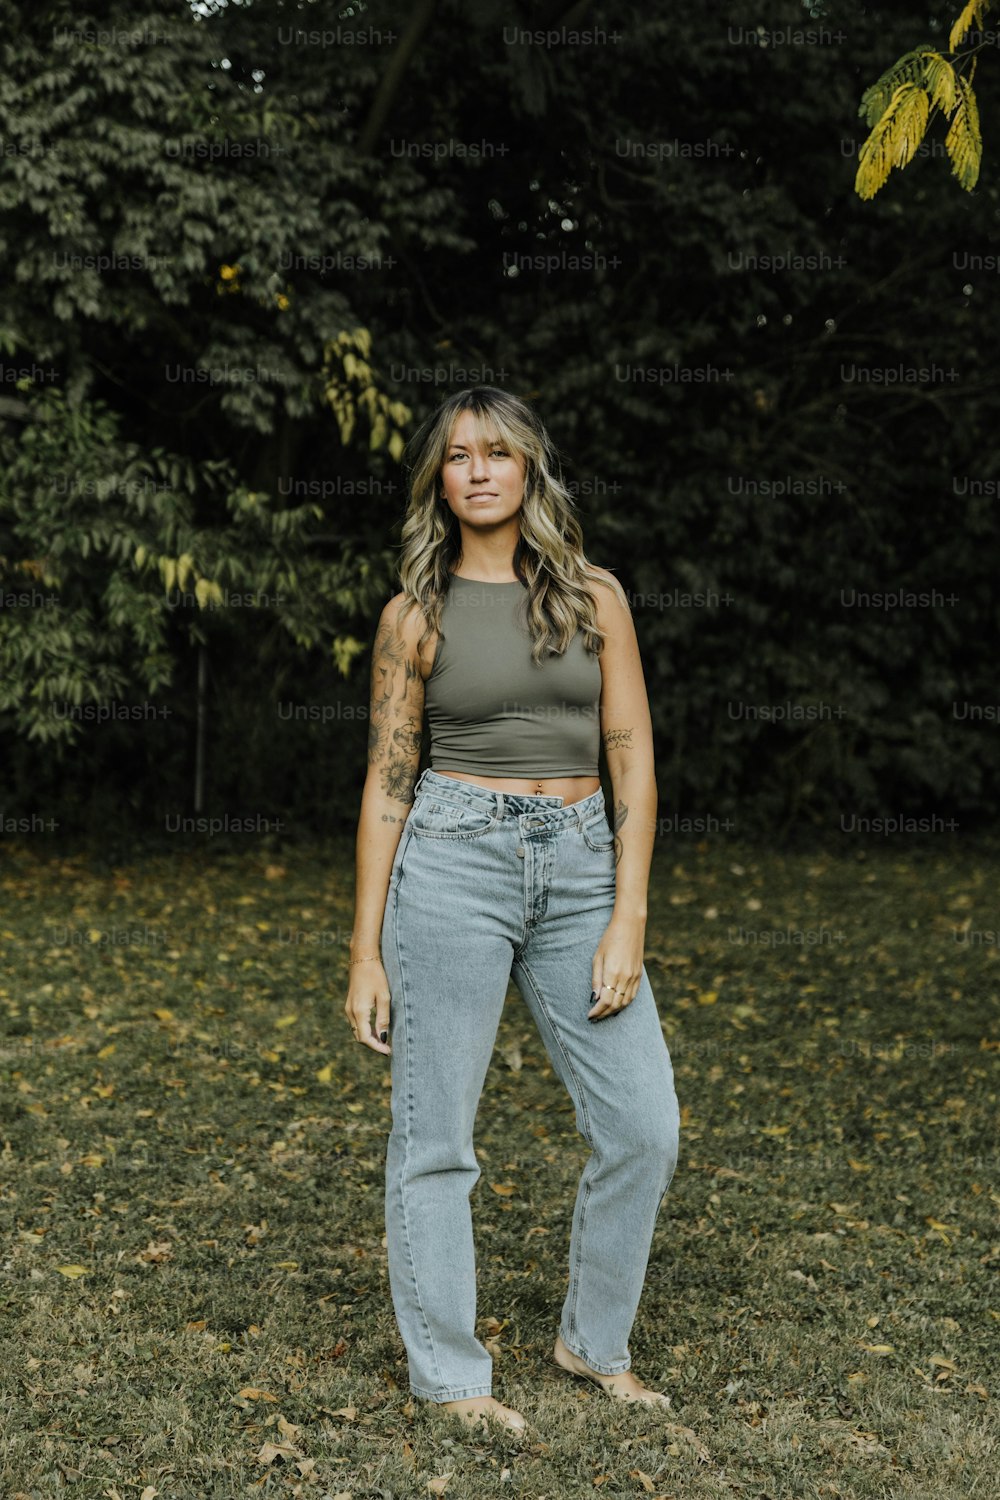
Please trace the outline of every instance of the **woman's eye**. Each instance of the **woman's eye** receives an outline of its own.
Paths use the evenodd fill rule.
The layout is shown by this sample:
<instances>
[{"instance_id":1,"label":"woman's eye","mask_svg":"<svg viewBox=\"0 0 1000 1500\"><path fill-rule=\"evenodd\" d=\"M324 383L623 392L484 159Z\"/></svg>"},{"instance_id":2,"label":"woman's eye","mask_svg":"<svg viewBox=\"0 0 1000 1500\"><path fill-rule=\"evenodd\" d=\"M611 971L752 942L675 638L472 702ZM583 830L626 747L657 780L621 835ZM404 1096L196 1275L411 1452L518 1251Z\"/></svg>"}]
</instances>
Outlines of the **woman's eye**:
<instances>
[{"instance_id":1,"label":"woman's eye","mask_svg":"<svg viewBox=\"0 0 1000 1500\"><path fill-rule=\"evenodd\" d=\"M502 448L494 448L489 455L492 457L498 457L505 458L510 456L509 451ZM463 450L449 455L448 462L453 462L468 456Z\"/></svg>"}]
</instances>

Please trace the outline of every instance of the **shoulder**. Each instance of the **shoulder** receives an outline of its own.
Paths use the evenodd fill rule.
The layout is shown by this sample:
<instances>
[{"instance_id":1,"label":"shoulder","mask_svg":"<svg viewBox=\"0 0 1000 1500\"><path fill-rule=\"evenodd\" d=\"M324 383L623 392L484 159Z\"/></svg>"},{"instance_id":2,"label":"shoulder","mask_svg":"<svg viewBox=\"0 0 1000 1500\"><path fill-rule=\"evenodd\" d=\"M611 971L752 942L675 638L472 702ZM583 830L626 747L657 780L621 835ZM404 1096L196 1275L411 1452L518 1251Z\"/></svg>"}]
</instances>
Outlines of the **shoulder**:
<instances>
[{"instance_id":1,"label":"shoulder","mask_svg":"<svg viewBox=\"0 0 1000 1500\"><path fill-rule=\"evenodd\" d=\"M596 606L599 628L612 628L615 621L620 621L623 613L630 621L631 613L627 595L616 577L608 570L588 563L586 567L588 578L588 585Z\"/></svg>"},{"instance_id":2,"label":"shoulder","mask_svg":"<svg viewBox=\"0 0 1000 1500\"><path fill-rule=\"evenodd\" d=\"M417 666L421 658L421 641L429 625L423 610L415 599L401 591L390 598L381 612L376 633L375 650L397 660L406 660L413 666Z\"/></svg>"},{"instance_id":3,"label":"shoulder","mask_svg":"<svg viewBox=\"0 0 1000 1500\"><path fill-rule=\"evenodd\" d=\"M596 624L604 639L599 653L603 669L628 669L638 654L638 642L628 597L617 578L610 571L587 564L588 572L592 581L590 591L595 603Z\"/></svg>"},{"instance_id":4,"label":"shoulder","mask_svg":"<svg viewBox=\"0 0 1000 1500\"><path fill-rule=\"evenodd\" d=\"M389 599L381 611L376 631L376 649L397 654L409 654L413 628L416 622L416 612L407 606L407 596L401 591Z\"/></svg>"},{"instance_id":5,"label":"shoulder","mask_svg":"<svg viewBox=\"0 0 1000 1500\"><path fill-rule=\"evenodd\" d=\"M426 621L423 611L415 599L401 591L390 598L383 608L379 621L379 631L398 632L403 638L416 640L423 629Z\"/></svg>"}]
</instances>

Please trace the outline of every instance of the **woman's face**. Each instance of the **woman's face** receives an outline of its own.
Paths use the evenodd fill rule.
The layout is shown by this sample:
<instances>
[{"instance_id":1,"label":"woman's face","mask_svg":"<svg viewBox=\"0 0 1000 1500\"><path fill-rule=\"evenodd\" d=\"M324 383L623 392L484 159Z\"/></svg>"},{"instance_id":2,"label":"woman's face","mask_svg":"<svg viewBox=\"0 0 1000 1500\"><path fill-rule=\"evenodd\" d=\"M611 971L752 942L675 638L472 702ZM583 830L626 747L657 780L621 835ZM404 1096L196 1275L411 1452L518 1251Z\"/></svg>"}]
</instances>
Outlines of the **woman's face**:
<instances>
[{"instance_id":1,"label":"woman's face","mask_svg":"<svg viewBox=\"0 0 1000 1500\"><path fill-rule=\"evenodd\" d=\"M441 472L440 482L446 502L461 523L477 529L488 529L510 521L520 509L524 492L525 464L522 456L512 454L501 445L483 445L476 436L476 422L472 412L460 412L453 428Z\"/></svg>"}]
</instances>

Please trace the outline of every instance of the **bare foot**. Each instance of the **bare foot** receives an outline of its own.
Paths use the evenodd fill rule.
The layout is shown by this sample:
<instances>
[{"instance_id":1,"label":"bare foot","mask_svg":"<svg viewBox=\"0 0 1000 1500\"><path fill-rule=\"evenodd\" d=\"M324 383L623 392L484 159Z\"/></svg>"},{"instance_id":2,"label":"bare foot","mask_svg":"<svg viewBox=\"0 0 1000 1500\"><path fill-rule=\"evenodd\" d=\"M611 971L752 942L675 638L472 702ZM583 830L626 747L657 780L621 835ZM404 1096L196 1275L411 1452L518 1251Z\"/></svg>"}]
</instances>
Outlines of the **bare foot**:
<instances>
[{"instance_id":1,"label":"bare foot","mask_svg":"<svg viewBox=\"0 0 1000 1500\"><path fill-rule=\"evenodd\" d=\"M437 1403L443 1410L450 1411L461 1418L471 1426L477 1425L488 1426L491 1421L497 1423L511 1431L523 1431L527 1424L522 1414L511 1408L505 1406L491 1396L481 1396L453 1401Z\"/></svg>"},{"instance_id":2,"label":"bare foot","mask_svg":"<svg viewBox=\"0 0 1000 1500\"><path fill-rule=\"evenodd\" d=\"M651 1406L669 1406L671 1402L670 1396L648 1389L629 1371L613 1375L606 1375L593 1370L580 1358L571 1352L557 1333L552 1357L558 1365L571 1373L589 1379L600 1386L610 1395L616 1399L627 1401L636 1401Z\"/></svg>"}]
</instances>

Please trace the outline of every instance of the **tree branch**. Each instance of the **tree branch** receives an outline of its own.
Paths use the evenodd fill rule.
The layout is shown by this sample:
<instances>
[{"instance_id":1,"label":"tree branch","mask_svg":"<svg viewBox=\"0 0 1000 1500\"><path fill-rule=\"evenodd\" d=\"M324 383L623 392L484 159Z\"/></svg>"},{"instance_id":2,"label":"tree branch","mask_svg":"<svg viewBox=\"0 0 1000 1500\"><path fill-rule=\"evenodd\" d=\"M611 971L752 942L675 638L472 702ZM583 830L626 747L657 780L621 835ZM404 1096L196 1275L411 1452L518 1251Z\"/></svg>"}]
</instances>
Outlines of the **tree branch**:
<instances>
[{"instance_id":1,"label":"tree branch","mask_svg":"<svg viewBox=\"0 0 1000 1500\"><path fill-rule=\"evenodd\" d=\"M360 155L371 155L411 60L433 15L436 0L419 0L411 13L410 23L383 77L358 140L357 149Z\"/></svg>"}]
</instances>

